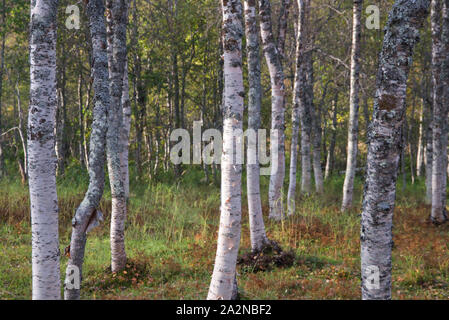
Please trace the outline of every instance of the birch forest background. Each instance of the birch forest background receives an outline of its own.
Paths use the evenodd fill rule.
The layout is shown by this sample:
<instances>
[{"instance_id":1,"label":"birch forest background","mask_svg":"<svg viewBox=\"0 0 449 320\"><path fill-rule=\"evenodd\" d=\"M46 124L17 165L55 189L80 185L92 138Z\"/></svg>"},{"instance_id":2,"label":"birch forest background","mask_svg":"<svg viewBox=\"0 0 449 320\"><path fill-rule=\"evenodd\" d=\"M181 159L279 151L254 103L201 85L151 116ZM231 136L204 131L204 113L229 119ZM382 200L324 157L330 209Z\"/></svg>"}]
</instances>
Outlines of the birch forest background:
<instances>
[{"instance_id":1,"label":"birch forest background","mask_svg":"<svg viewBox=\"0 0 449 320\"><path fill-rule=\"evenodd\" d=\"M0 299L369 299L449 299L449 231L447 211L449 80L449 0L82 0L0 0Z\"/></svg>"}]
</instances>

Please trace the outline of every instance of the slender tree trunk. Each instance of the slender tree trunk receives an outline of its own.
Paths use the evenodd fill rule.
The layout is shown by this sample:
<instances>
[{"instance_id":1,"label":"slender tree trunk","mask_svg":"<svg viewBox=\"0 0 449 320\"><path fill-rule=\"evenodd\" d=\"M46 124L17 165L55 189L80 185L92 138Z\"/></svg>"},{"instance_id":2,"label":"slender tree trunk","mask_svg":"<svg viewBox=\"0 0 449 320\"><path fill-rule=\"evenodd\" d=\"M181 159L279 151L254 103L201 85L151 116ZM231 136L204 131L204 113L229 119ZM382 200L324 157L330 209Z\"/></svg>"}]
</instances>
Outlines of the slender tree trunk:
<instances>
[{"instance_id":1,"label":"slender tree trunk","mask_svg":"<svg viewBox=\"0 0 449 320\"><path fill-rule=\"evenodd\" d=\"M126 201L129 197L129 168L128 164L129 152L129 140L131 121L131 109L129 93L128 68L128 64L126 60L124 71L122 95L122 101L123 123L121 129L121 133L120 140L122 150L120 154L121 162L121 167L122 179L124 186Z\"/></svg>"},{"instance_id":2,"label":"slender tree trunk","mask_svg":"<svg viewBox=\"0 0 449 320\"><path fill-rule=\"evenodd\" d=\"M426 112L425 120L426 126L425 159L425 172L426 176L425 178L426 192L426 196L425 200L427 204L432 204L432 171L433 159L432 161L433 155L433 136L432 132L433 122L433 109L432 102L429 102L427 106L428 108L428 112Z\"/></svg>"},{"instance_id":3,"label":"slender tree trunk","mask_svg":"<svg viewBox=\"0 0 449 320\"><path fill-rule=\"evenodd\" d=\"M416 171L416 175L417 177L421 177L423 171L424 153L423 124L423 115L425 111L425 107L424 98L421 98L421 107L419 115L419 130L418 143L417 158Z\"/></svg>"},{"instance_id":4,"label":"slender tree trunk","mask_svg":"<svg viewBox=\"0 0 449 320\"><path fill-rule=\"evenodd\" d=\"M58 224L58 206L56 184L56 164L54 128L57 104L56 85L56 68L57 0L38 1L31 1L30 44L30 99L28 123L29 180L31 212L32 242L32 298L36 300L45 299L60 299L60 262Z\"/></svg>"},{"instance_id":5,"label":"slender tree trunk","mask_svg":"<svg viewBox=\"0 0 449 320\"><path fill-rule=\"evenodd\" d=\"M308 12L309 10L310 0L298 0L298 5L300 12L299 16L297 42L301 42L301 50L297 59L297 71L300 75L298 80L302 82L297 84L299 92L298 102L301 125L301 192L308 195L311 191L312 161L311 158L311 131L312 119L311 114L305 93L307 84L306 71L306 50L307 28L306 28Z\"/></svg>"},{"instance_id":6,"label":"slender tree trunk","mask_svg":"<svg viewBox=\"0 0 449 320\"><path fill-rule=\"evenodd\" d=\"M432 42L432 78L433 90L432 94L433 112L433 117L432 136L433 140L432 151L432 196L431 221L435 224L440 224L447 220L447 216L445 207L446 187L446 164L447 151L443 148L448 144L444 140L448 139L446 133L447 117L447 107L442 105L442 98L441 63L443 58L441 44L441 0L432 0L431 5L431 20Z\"/></svg>"},{"instance_id":7,"label":"slender tree trunk","mask_svg":"<svg viewBox=\"0 0 449 320\"><path fill-rule=\"evenodd\" d=\"M126 201L125 187L121 170L121 159L120 155L121 147L120 138L123 121L122 97L123 89L123 82L126 59L126 36L127 14L127 1L123 0L114 1L106 0L106 6L111 14L108 17L108 23L110 30L108 33L109 67L110 83L109 90L111 98L111 106L108 113L107 150L107 159L111 192L112 203L111 222L111 266L112 272L117 272L123 269L126 264L125 239Z\"/></svg>"},{"instance_id":8,"label":"slender tree trunk","mask_svg":"<svg viewBox=\"0 0 449 320\"><path fill-rule=\"evenodd\" d=\"M374 103L373 116L368 138L369 143L367 161L367 173L361 221L361 263L362 285L362 298L366 300L385 299L391 299L391 253L393 244L392 235L392 221L395 202L396 185L401 147L401 130L404 119L407 82L409 70L412 64L412 56L415 45L419 38L419 30L428 14L430 0L417 0L412 2L408 0L397 0L390 12L383 43L383 47L379 59L379 65L377 77L377 88Z\"/></svg>"},{"instance_id":9,"label":"slender tree trunk","mask_svg":"<svg viewBox=\"0 0 449 320\"><path fill-rule=\"evenodd\" d=\"M314 85L313 62L313 52L311 49L307 54L307 87L306 85L307 104L309 105L309 109L312 121L312 142L313 148L312 159L316 192L319 194L323 193L324 189L323 174L321 164L321 141L322 137L321 120L321 107L319 104L315 109L314 98L314 90L313 92ZM312 47L313 45L313 36L311 42L309 46Z\"/></svg>"},{"instance_id":10,"label":"slender tree trunk","mask_svg":"<svg viewBox=\"0 0 449 320\"><path fill-rule=\"evenodd\" d=\"M359 62L360 56L361 20L361 13L363 4L363 0L353 0L353 25L352 46L351 61L350 94L350 109L348 131L347 163L346 166L345 179L343 189L343 198L341 210L343 212L350 208L353 204L353 197L354 181L357 163L358 126L359 100L359 80L360 66Z\"/></svg>"},{"instance_id":11,"label":"slender tree trunk","mask_svg":"<svg viewBox=\"0 0 449 320\"><path fill-rule=\"evenodd\" d=\"M256 16L256 5L255 1L249 0L244 0L245 23L248 75L249 84L248 103L248 129L252 131L248 138L247 159L247 185L248 207L250 224L251 246L253 251L261 249L267 242L267 238L263 218L260 191L260 171L258 153L258 131L260 127L261 119L261 98L262 94L258 32Z\"/></svg>"},{"instance_id":12,"label":"slender tree trunk","mask_svg":"<svg viewBox=\"0 0 449 320\"><path fill-rule=\"evenodd\" d=\"M61 73L61 78L58 84L58 106L56 118L57 124L55 129L56 131L56 140L55 149L58 161L57 162L57 172L58 176L63 175L65 171L65 167L67 152L67 144L66 142L67 138L66 136L68 123L67 119L66 88L67 77L66 74L66 56L67 54L63 43L61 51L62 51L61 70L57 74Z\"/></svg>"},{"instance_id":13,"label":"slender tree trunk","mask_svg":"<svg viewBox=\"0 0 449 320\"><path fill-rule=\"evenodd\" d=\"M332 173L334 162L334 155L336 142L337 124L337 114L338 96L338 92L336 92L334 100L332 102L332 124L331 137L328 152L326 163L325 174L325 181L329 178Z\"/></svg>"},{"instance_id":14,"label":"slender tree trunk","mask_svg":"<svg viewBox=\"0 0 449 320\"><path fill-rule=\"evenodd\" d=\"M79 147L79 160L82 166L88 166L85 162L84 148L83 144L85 132L84 131L84 121L83 102L83 98L82 85L83 85L81 69L80 72L78 79L78 118L79 116L78 122L80 134L80 139L78 143Z\"/></svg>"},{"instance_id":15,"label":"slender tree trunk","mask_svg":"<svg viewBox=\"0 0 449 320\"><path fill-rule=\"evenodd\" d=\"M285 59L285 43L287 32L288 24L288 20L290 5L291 4L290 0L282 0L280 12L278 20L277 46L281 61Z\"/></svg>"},{"instance_id":16,"label":"slender tree trunk","mask_svg":"<svg viewBox=\"0 0 449 320\"><path fill-rule=\"evenodd\" d=\"M21 172L23 183L25 183L28 179L28 155L26 143L24 136L23 127L23 121L24 123L23 116L21 98L20 94L19 81L19 75L18 77L15 86L15 94L17 99L18 115L18 131L21 142L24 155L23 157L23 161L19 167L21 167Z\"/></svg>"},{"instance_id":17,"label":"slender tree trunk","mask_svg":"<svg viewBox=\"0 0 449 320\"><path fill-rule=\"evenodd\" d=\"M304 32L304 20L305 8L303 0L298 0L299 14L298 20L299 19L296 43L296 55L295 60L296 66L293 93L292 126L291 149L289 179L289 185L287 199L288 215L293 215L295 212L296 180L297 173L298 151L299 126L301 119L301 107L304 107L304 103L301 95L304 91L300 89L304 87L304 66L303 62L304 56L304 41L305 37Z\"/></svg>"},{"instance_id":18,"label":"slender tree trunk","mask_svg":"<svg viewBox=\"0 0 449 320\"><path fill-rule=\"evenodd\" d=\"M87 9L89 20L91 38L93 50L93 62L92 69L94 93L94 100L92 128L90 139L90 143L89 164L88 168L89 174L89 184L88 189L83 200L78 208L72 221L72 233L70 246L68 247L69 259L66 273L65 296L66 300L80 299L80 288L73 287L68 284L73 270L79 269L80 281L82 278L82 267L84 259L85 246L88 232L102 220L102 214L99 210L100 201L103 194L105 177L104 167L105 161L105 157L106 133L108 129L107 116L107 111L110 104L108 63L105 16L104 18L105 7L102 0L90 0L87 5Z\"/></svg>"},{"instance_id":19,"label":"slender tree trunk","mask_svg":"<svg viewBox=\"0 0 449 320\"><path fill-rule=\"evenodd\" d=\"M271 120L271 129L278 131L278 137L277 141L270 141L271 159L277 159L277 163L271 163L271 171L269 189L269 203L270 209L269 218L277 220L282 219L284 215L283 210L283 201L282 196L283 184L285 173L285 141L284 128L285 124L284 117L284 100L285 96L284 87L284 75L278 50L274 40L271 19L271 6L269 0L259 0L259 12L261 19L260 26L263 50L270 74L272 99Z\"/></svg>"},{"instance_id":20,"label":"slender tree trunk","mask_svg":"<svg viewBox=\"0 0 449 320\"><path fill-rule=\"evenodd\" d=\"M222 0L223 26L224 60L224 76L225 80L224 95L223 153L221 163L222 176L221 189L221 206L220 225L218 235L217 253L209 291L207 298L211 300L227 300L231 299L236 290L236 263L239 247L241 228L241 175L242 165L236 162L236 150L241 147L241 137L235 136L233 132L242 130L243 107L243 97L244 93L242 69L242 56L241 45L243 30L241 23L242 10L240 0Z\"/></svg>"},{"instance_id":21,"label":"slender tree trunk","mask_svg":"<svg viewBox=\"0 0 449 320\"><path fill-rule=\"evenodd\" d=\"M2 25L1 29L2 35L0 47L1 52L0 53L0 180L6 173L4 161L3 148L2 125L2 101L3 85L4 63L5 49L6 31L4 27L6 24L6 17L5 19L6 11L6 7L5 0L2 0L2 13L1 17L2 17L1 21L2 21L1 25Z\"/></svg>"},{"instance_id":22,"label":"slender tree trunk","mask_svg":"<svg viewBox=\"0 0 449 320\"><path fill-rule=\"evenodd\" d=\"M443 163L442 168L444 170L448 168L448 151L447 153L448 143L449 125L448 121L449 105L449 0L443 0L442 21L442 38L441 36L443 58L441 65L441 72L442 98L442 102L445 120L444 124L442 137ZM447 177L447 171L444 177L442 185L442 194L443 203L442 205L446 214L446 218L447 220L446 201Z\"/></svg>"}]
</instances>

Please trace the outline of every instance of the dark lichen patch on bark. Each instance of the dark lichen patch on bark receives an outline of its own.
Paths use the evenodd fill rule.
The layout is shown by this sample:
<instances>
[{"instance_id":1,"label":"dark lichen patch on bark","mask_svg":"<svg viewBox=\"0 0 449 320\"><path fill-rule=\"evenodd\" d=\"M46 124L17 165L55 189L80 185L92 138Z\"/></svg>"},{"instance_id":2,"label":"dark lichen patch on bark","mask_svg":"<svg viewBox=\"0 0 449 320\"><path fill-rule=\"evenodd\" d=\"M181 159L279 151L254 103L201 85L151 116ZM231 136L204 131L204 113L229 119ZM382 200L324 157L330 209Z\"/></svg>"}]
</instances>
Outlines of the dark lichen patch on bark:
<instances>
[{"instance_id":1,"label":"dark lichen patch on bark","mask_svg":"<svg viewBox=\"0 0 449 320\"><path fill-rule=\"evenodd\" d=\"M381 96L379 100L379 109L382 110L390 111L394 109L398 106L398 98L393 95L387 94L385 94Z\"/></svg>"}]
</instances>

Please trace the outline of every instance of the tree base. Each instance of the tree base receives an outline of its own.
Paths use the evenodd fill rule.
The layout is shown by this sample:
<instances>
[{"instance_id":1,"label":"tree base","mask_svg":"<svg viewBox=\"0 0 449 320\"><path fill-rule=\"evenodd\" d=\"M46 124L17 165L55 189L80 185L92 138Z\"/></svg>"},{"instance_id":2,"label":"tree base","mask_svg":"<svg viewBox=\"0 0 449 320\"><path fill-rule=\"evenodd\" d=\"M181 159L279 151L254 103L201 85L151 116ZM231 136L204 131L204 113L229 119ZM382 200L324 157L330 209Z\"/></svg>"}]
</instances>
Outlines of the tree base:
<instances>
[{"instance_id":1,"label":"tree base","mask_svg":"<svg viewBox=\"0 0 449 320\"><path fill-rule=\"evenodd\" d=\"M275 267L288 267L292 266L296 258L296 257L293 251L284 251L277 242L272 240L268 240L268 241L260 250L251 251L240 256L237 261L237 265L239 265L246 269L247 271L255 273L261 271L267 271L271 270Z\"/></svg>"}]
</instances>

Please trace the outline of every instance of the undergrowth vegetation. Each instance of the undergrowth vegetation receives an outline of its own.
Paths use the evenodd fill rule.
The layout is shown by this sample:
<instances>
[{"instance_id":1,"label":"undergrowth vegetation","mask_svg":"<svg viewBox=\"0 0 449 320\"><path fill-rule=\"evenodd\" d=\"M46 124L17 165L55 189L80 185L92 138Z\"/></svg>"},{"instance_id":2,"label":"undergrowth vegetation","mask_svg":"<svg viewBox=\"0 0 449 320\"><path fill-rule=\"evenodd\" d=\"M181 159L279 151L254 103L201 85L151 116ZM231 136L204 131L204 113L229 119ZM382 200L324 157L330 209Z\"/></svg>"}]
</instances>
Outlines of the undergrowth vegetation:
<instances>
[{"instance_id":1,"label":"undergrowth vegetation","mask_svg":"<svg viewBox=\"0 0 449 320\"><path fill-rule=\"evenodd\" d=\"M110 191L106 189L100 209L105 215L104 223L88 235L82 294L82 299L202 299L206 297L215 256L220 204L219 185L205 183L201 170L188 170L174 185L172 176L162 177L151 183L131 178L131 194L126 229L126 247L129 260L125 270L117 274L110 273L109 225L110 209ZM246 264L238 265L238 281L241 299L360 299L360 207L362 187L361 176L356 181L356 208L345 214L339 211L344 176L335 176L327 183L324 195L298 196L296 214L279 223L267 220L267 178L262 179L262 195L267 233L270 239L275 240L283 249L295 253L287 265L274 265L256 272ZM428 222L430 208L424 204L424 181L416 181L414 185L408 185L404 190L399 183L394 223L393 276L393 299L449 299L449 224L437 227ZM18 177L10 177L0 182L0 299L31 299L31 243L28 188L22 185ZM62 253L70 240L70 221L87 185L87 176L84 170L73 165L58 181L58 191L60 215L60 249ZM241 254L247 253L250 248L245 186L244 185ZM67 263L67 257L61 255L61 275Z\"/></svg>"}]
</instances>

